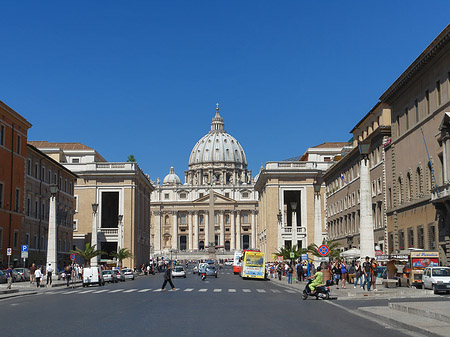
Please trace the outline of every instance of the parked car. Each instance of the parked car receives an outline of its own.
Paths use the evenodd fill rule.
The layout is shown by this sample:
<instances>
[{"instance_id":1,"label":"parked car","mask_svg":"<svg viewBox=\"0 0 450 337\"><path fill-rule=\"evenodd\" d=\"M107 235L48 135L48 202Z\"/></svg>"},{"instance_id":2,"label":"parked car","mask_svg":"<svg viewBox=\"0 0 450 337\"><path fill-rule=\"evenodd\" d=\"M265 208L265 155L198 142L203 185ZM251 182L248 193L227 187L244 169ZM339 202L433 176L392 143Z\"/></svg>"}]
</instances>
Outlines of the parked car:
<instances>
[{"instance_id":1,"label":"parked car","mask_svg":"<svg viewBox=\"0 0 450 337\"><path fill-rule=\"evenodd\" d=\"M0 283L7 283L7 279L6 274L2 271L0 269Z\"/></svg>"},{"instance_id":2,"label":"parked car","mask_svg":"<svg viewBox=\"0 0 450 337\"><path fill-rule=\"evenodd\" d=\"M30 270L27 268L14 268L13 270L20 274L25 282L30 280Z\"/></svg>"},{"instance_id":3,"label":"parked car","mask_svg":"<svg viewBox=\"0 0 450 337\"><path fill-rule=\"evenodd\" d=\"M124 282L126 278L125 277L124 273L119 269L114 269L111 271L115 272L116 277L118 281L120 281Z\"/></svg>"},{"instance_id":4,"label":"parked car","mask_svg":"<svg viewBox=\"0 0 450 337\"><path fill-rule=\"evenodd\" d=\"M426 289L432 289L435 294L439 292L450 292L450 267L426 267L424 271L422 279L423 281L423 287Z\"/></svg>"},{"instance_id":5,"label":"parked car","mask_svg":"<svg viewBox=\"0 0 450 337\"><path fill-rule=\"evenodd\" d=\"M128 279L134 280L135 278L135 276L133 270L129 268L124 268L123 270L122 268L122 272L127 280Z\"/></svg>"},{"instance_id":6,"label":"parked car","mask_svg":"<svg viewBox=\"0 0 450 337\"><path fill-rule=\"evenodd\" d=\"M172 271L172 277L181 277L186 278L186 272L184 267L180 266L175 266L173 270Z\"/></svg>"},{"instance_id":7,"label":"parked car","mask_svg":"<svg viewBox=\"0 0 450 337\"><path fill-rule=\"evenodd\" d=\"M84 287L88 286L92 284L97 284L100 286L104 286L105 284L102 273L100 267L84 267L83 270L82 282L83 286Z\"/></svg>"},{"instance_id":8,"label":"parked car","mask_svg":"<svg viewBox=\"0 0 450 337\"><path fill-rule=\"evenodd\" d=\"M105 282L116 283L118 282L116 274L113 270L103 270L102 273L103 277Z\"/></svg>"},{"instance_id":9,"label":"parked car","mask_svg":"<svg viewBox=\"0 0 450 337\"><path fill-rule=\"evenodd\" d=\"M217 273L218 275L217 268L213 265L208 265L206 268L206 275L209 276L215 276L213 277L217 278Z\"/></svg>"}]
</instances>

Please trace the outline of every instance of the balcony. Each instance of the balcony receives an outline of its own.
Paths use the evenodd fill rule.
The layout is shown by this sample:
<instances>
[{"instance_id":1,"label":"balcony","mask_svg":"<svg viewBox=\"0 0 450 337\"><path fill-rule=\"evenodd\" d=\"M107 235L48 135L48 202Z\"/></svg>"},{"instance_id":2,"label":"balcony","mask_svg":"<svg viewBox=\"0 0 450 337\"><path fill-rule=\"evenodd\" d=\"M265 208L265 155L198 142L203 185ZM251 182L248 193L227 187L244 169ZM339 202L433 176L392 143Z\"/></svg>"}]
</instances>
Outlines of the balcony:
<instances>
[{"instance_id":1,"label":"balcony","mask_svg":"<svg viewBox=\"0 0 450 337\"><path fill-rule=\"evenodd\" d=\"M439 186L438 187L431 190L431 201L433 202L437 202L445 200L449 198L450 196L450 183L446 183L446 184Z\"/></svg>"},{"instance_id":2,"label":"balcony","mask_svg":"<svg viewBox=\"0 0 450 337\"><path fill-rule=\"evenodd\" d=\"M286 236L291 236L293 233L294 229L291 227L287 227L287 226L281 228L281 235ZM298 238L307 236L306 235L306 227L297 227L295 230L296 230L296 234Z\"/></svg>"},{"instance_id":3,"label":"balcony","mask_svg":"<svg viewBox=\"0 0 450 337\"><path fill-rule=\"evenodd\" d=\"M98 235L100 241L115 242L119 241L118 240L118 228L99 228Z\"/></svg>"}]
</instances>

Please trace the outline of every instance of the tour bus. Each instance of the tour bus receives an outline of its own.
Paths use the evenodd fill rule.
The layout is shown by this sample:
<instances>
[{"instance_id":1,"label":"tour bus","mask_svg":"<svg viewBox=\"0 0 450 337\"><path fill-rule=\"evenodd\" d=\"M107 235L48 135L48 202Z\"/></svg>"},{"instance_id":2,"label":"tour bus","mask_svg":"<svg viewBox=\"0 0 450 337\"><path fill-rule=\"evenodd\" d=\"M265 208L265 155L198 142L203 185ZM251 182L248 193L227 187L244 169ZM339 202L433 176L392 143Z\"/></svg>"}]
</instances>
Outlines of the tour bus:
<instances>
[{"instance_id":1,"label":"tour bus","mask_svg":"<svg viewBox=\"0 0 450 337\"><path fill-rule=\"evenodd\" d=\"M265 279L265 256L263 252L254 250L244 250L241 268L241 277L245 279L246 278Z\"/></svg>"},{"instance_id":2,"label":"tour bus","mask_svg":"<svg viewBox=\"0 0 450 337\"><path fill-rule=\"evenodd\" d=\"M233 264L233 272L235 275L240 274L241 268L242 252L240 251L235 251L234 255Z\"/></svg>"}]
</instances>

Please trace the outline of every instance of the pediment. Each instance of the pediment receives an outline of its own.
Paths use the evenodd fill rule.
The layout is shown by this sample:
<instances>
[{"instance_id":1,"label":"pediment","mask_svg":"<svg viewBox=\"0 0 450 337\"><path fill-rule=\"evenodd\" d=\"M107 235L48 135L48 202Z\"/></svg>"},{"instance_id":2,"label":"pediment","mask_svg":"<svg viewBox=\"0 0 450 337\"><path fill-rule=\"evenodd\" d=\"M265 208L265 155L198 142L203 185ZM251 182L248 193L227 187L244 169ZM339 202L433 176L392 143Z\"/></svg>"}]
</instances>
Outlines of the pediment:
<instances>
[{"instance_id":1,"label":"pediment","mask_svg":"<svg viewBox=\"0 0 450 337\"><path fill-rule=\"evenodd\" d=\"M214 203L217 204L219 203L224 204L235 204L236 202L236 200L230 198L218 193L214 192ZM206 195L197 199L192 202L195 204L209 204L210 196L209 194Z\"/></svg>"}]
</instances>

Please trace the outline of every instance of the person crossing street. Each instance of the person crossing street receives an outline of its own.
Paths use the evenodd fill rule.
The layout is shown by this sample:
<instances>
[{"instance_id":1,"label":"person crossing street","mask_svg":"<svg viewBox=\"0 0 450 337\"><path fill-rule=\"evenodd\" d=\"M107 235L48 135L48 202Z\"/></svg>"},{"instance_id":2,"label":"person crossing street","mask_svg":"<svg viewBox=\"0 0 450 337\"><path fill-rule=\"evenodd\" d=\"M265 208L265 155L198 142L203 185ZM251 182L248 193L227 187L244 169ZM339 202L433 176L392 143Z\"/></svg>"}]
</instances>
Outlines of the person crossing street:
<instances>
[{"instance_id":1,"label":"person crossing street","mask_svg":"<svg viewBox=\"0 0 450 337\"><path fill-rule=\"evenodd\" d=\"M172 288L171 290L173 291L176 290L176 289L172 281L172 273L171 264L168 264L164 274L164 282L163 282L161 290L164 291L167 284L168 282Z\"/></svg>"}]
</instances>

